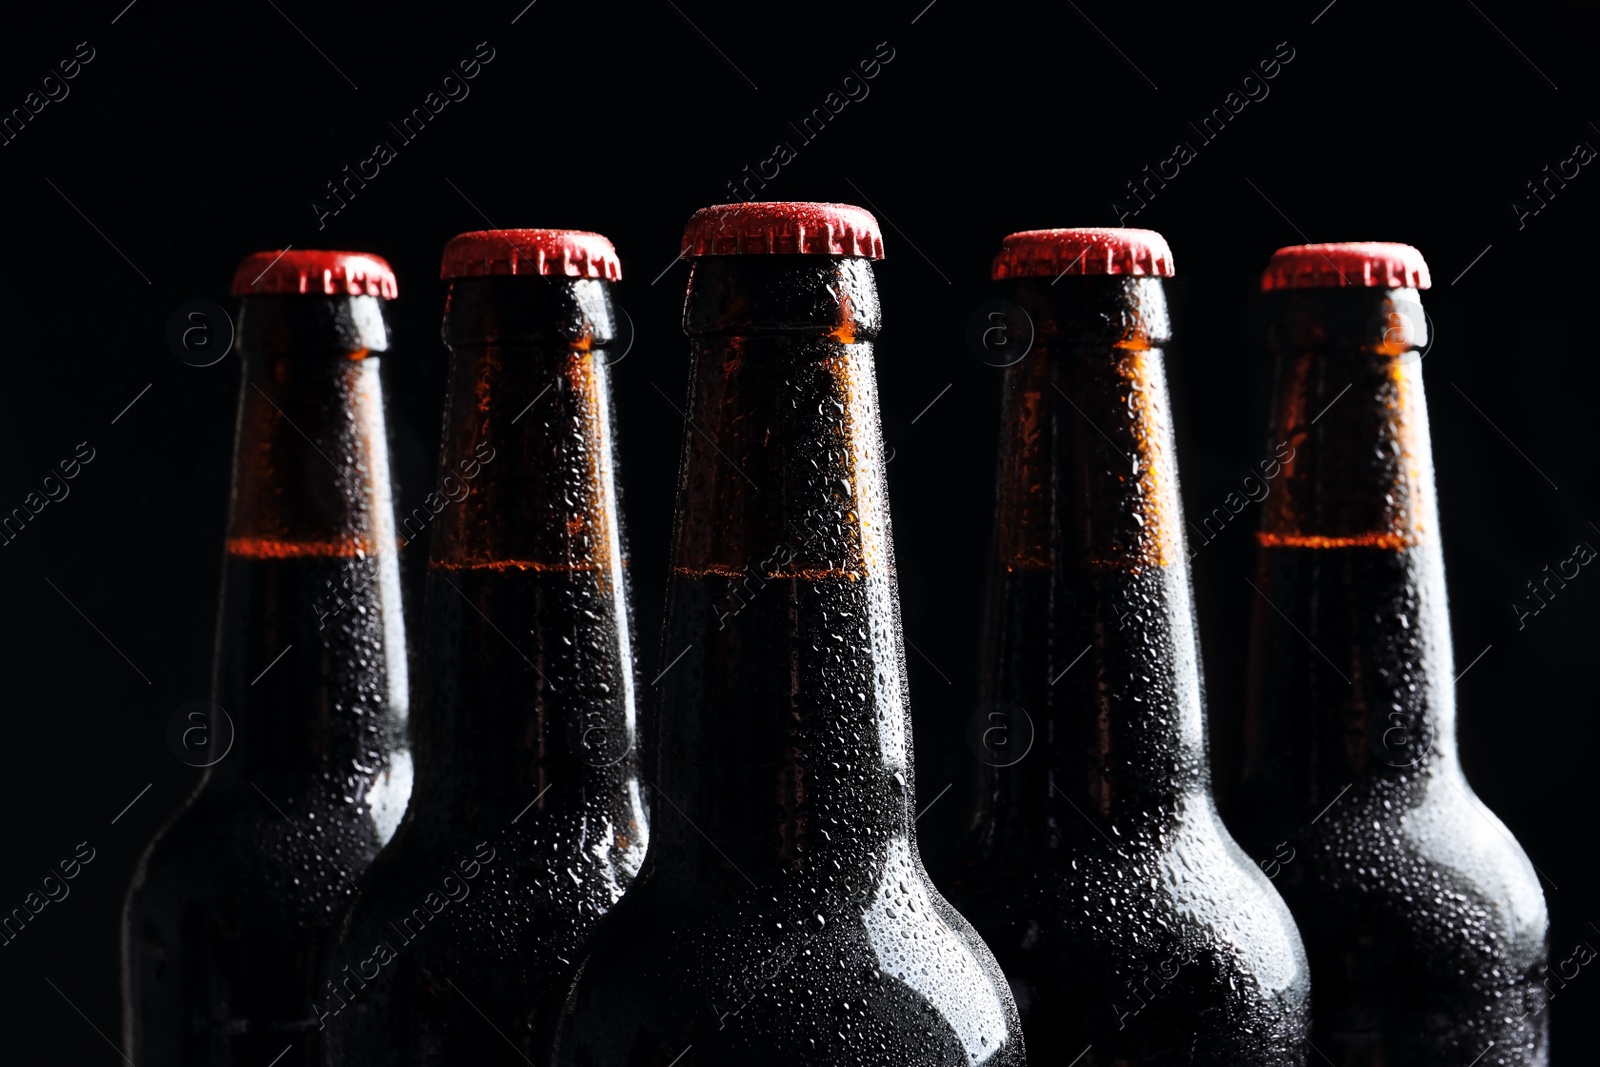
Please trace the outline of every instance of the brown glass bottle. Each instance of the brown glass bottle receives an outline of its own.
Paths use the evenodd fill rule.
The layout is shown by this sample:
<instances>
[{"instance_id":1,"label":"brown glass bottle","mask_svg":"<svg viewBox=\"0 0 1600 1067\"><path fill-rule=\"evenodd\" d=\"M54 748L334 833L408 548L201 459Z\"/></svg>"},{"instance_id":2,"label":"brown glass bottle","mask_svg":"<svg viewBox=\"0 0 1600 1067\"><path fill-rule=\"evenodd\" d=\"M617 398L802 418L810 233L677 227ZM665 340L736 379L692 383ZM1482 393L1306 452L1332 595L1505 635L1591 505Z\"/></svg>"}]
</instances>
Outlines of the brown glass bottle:
<instances>
[{"instance_id":1,"label":"brown glass bottle","mask_svg":"<svg viewBox=\"0 0 1600 1067\"><path fill-rule=\"evenodd\" d=\"M153 841L139 863L125 906L123 929L124 1044L132 1063L203 1067L305 1067L319 1060L311 1002L322 947L361 872L393 833L409 794L412 770L405 740L408 687L379 361L389 346L382 301L396 295L393 274L376 256L290 250L247 257L234 278L234 293L242 297L237 339L244 369L217 643L211 737L232 747L204 775L194 795Z\"/></svg>"},{"instance_id":2,"label":"brown glass bottle","mask_svg":"<svg viewBox=\"0 0 1600 1067\"><path fill-rule=\"evenodd\" d=\"M1338 1067L1540 1066L1547 1061L1544 977L1548 918L1542 892L1527 856L1465 782L1455 746L1453 662L1421 361L1430 333L1418 291L1428 286L1427 267L1414 247L1394 244L1302 245L1278 251L1262 280L1276 376L1270 447L1289 455L1263 506L1252 643L1245 782L1230 820L1248 849L1266 866L1301 923L1314 978L1313 1042Z\"/></svg>"},{"instance_id":3,"label":"brown glass bottle","mask_svg":"<svg viewBox=\"0 0 1600 1067\"><path fill-rule=\"evenodd\" d=\"M979 711L970 732L980 765L966 860L950 896L993 949L1013 986L1033 1061L1096 1067L1115 1065L1299 1065L1306 1062L1308 979L1303 950L1287 908L1221 824L1212 797L1197 646L1164 361L1170 330L1162 279L1172 273L1172 257L1161 235L1143 229L1071 229L1022 232L1007 237L993 267L1009 327L1032 341L1004 378L995 546L983 637Z\"/></svg>"},{"instance_id":4,"label":"brown glass bottle","mask_svg":"<svg viewBox=\"0 0 1600 1067\"><path fill-rule=\"evenodd\" d=\"M934 1064L1022 1064L1021 1037L1010 995L988 949L926 879L916 846L908 707L872 355L881 320L871 263L882 254L876 223L867 212L842 205L777 203L708 207L690 220L684 251L693 257L685 313L692 363L663 651L651 848L639 880L597 930L559 1027L555 1061L564 1065Z\"/></svg>"},{"instance_id":5,"label":"brown glass bottle","mask_svg":"<svg viewBox=\"0 0 1600 1067\"><path fill-rule=\"evenodd\" d=\"M621 275L611 243L598 234L555 230L502 230L460 234L445 249L442 273L451 283L443 327L451 361L437 492L414 514L400 518L403 534L431 525L432 541L413 733L417 781L401 829L364 877L315 1001L327 1028L331 1065L524 1064L535 1052L592 924L623 894L643 859L647 836L637 771L634 670L615 468L608 364L617 333L608 289Z\"/></svg>"}]
</instances>

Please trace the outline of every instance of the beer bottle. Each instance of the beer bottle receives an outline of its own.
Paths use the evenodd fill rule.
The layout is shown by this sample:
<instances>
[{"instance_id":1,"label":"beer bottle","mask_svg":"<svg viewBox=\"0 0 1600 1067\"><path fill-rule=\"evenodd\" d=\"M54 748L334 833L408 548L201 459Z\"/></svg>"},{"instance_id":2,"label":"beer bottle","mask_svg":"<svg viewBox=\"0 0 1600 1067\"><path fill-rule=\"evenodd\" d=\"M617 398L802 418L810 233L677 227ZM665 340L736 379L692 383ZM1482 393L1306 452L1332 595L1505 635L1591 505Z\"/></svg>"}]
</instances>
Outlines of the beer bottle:
<instances>
[{"instance_id":1,"label":"beer bottle","mask_svg":"<svg viewBox=\"0 0 1600 1067\"><path fill-rule=\"evenodd\" d=\"M1032 1059L1062 1064L1300 1065L1306 1058L1308 979L1303 949L1287 907L1222 826L1212 796L1200 670L1164 357L1171 333L1162 280L1173 275L1173 258L1161 234L1137 228L1022 231L1006 237L991 270L1016 354L1004 377L996 526L982 638L979 704L968 730L979 763L966 860L950 896L994 950L1012 985Z\"/></svg>"},{"instance_id":2,"label":"beer bottle","mask_svg":"<svg viewBox=\"0 0 1600 1067\"><path fill-rule=\"evenodd\" d=\"M403 536L432 531L413 733L417 780L401 829L363 879L315 1000L328 1032L329 1063L341 1065L524 1064L551 1000L557 1005L588 929L620 897L641 864L647 840L634 741L635 678L618 505L608 361L617 332L609 290L621 273L611 242L598 234L546 228L462 233L445 248L441 274L450 284L443 328L450 364L437 492L400 523Z\"/></svg>"},{"instance_id":3,"label":"beer bottle","mask_svg":"<svg viewBox=\"0 0 1600 1067\"><path fill-rule=\"evenodd\" d=\"M367 254L292 250L247 256L234 275L233 293L242 298L237 334L243 374L218 628L209 741L218 753L189 800L150 844L137 867L123 917L124 1036L127 1059L143 1065L304 1067L318 1059L311 1005L321 950L357 879L397 827L411 788L411 762L405 743L408 684L379 358L389 347L383 302L396 296L395 278L385 261Z\"/></svg>"},{"instance_id":4,"label":"beer bottle","mask_svg":"<svg viewBox=\"0 0 1600 1067\"><path fill-rule=\"evenodd\" d=\"M990 952L927 880L916 846L909 718L873 359L881 318L872 265L883 253L876 219L858 207L816 203L749 203L708 207L692 216L683 241L691 266L684 321L692 352L662 660L657 771L652 780L652 842L640 879L597 930L559 1023L554 1062L578 1067L785 1064L1022 1064L1023 1050L1013 1002Z\"/></svg>"},{"instance_id":5,"label":"beer bottle","mask_svg":"<svg viewBox=\"0 0 1600 1067\"><path fill-rule=\"evenodd\" d=\"M1232 821L1249 851L1268 868L1303 927L1315 990L1312 1041L1336 1065L1412 1064L1417 1067L1537 1065L1546 1063L1545 969L1548 916L1530 860L1465 781L1455 745L1454 672L1421 362L1432 332L1419 300L1430 279L1419 251L1401 243L1290 246L1276 252L1261 280L1275 380L1270 447L1282 463L1262 508L1252 639L1245 781Z\"/></svg>"}]
</instances>

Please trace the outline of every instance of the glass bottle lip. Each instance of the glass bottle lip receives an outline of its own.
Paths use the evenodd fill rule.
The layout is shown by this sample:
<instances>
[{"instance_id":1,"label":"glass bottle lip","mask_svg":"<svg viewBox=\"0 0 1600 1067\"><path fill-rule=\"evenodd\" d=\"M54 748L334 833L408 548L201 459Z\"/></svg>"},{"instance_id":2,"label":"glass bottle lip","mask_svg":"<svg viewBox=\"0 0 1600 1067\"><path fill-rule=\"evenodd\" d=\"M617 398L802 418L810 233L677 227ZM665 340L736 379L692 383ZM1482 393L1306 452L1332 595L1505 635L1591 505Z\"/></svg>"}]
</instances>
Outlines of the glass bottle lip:
<instances>
[{"instance_id":1,"label":"glass bottle lip","mask_svg":"<svg viewBox=\"0 0 1600 1067\"><path fill-rule=\"evenodd\" d=\"M686 288L682 328L689 338L740 336L777 336L829 338L848 344L874 341L882 330L882 309L872 260L867 257L781 253L760 255L709 255L693 259Z\"/></svg>"},{"instance_id":2,"label":"glass bottle lip","mask_svg":"<svg viewBox=\"0 0 1600 1067\"><path fill-rule=\"evenodd\" d=\"M1167 303L1171 277L1150 274L1082 272L1057 284L1059 268L1054 276L1041 271L1010 275L991 282L993 298L969 319L967 341L972 352L991 366L1010 367L1019 364L1031 353L1046 349L1056 353L1101 353L1114 349L1137 351L1166 348L1174 339L1173 317ZM1003 333L991 329L998 323L1006 324Z\"/></svg>"},{"instance_id":3,"label":"glass bottle lip","mask_svg":"<svg viewBox=\"0 0 1600 1067\"><path fill-rule=\"evenodd\" d=\"M392 347L384 298L365 294L305 294L311 298L279 293L262 293L243 296L236 324L236 350L245 358L332 358L355 361L382 354Z\"/></svg>"},{"instance_id":4,"label":"glass bottle lip","mask_svg":"<svg viewBox=\"0 0 1600 1067\"><path fill-rule=\"evenodd\" d=\"M442 343L451 351L486 346L503 348L569 346L590 350L621 344L624 354L634 337L632 321L615 301L611 280L603 277L557 272L537 273L527 268L526 260L516 273L473 273L450 277L441 328ZM602 361L610 364L623 357L611 354Z\"/></svg>"},{"instance_id":5,"label":"glass bottle lip","mask_svg":"<svg viewBox=\"0 0 1600 1067\"><path fill-rule=\"evenodd\" d=\"M1407 285L1352 285L1298 286L1263 291L1258 295L1259 308L1253 313L1268 353L1279 358L1293 353L1358 354L1395 360L1403 364L1417 362L1429 354L1438 335L1418 288Z\"/></svg>"}]
</instances>

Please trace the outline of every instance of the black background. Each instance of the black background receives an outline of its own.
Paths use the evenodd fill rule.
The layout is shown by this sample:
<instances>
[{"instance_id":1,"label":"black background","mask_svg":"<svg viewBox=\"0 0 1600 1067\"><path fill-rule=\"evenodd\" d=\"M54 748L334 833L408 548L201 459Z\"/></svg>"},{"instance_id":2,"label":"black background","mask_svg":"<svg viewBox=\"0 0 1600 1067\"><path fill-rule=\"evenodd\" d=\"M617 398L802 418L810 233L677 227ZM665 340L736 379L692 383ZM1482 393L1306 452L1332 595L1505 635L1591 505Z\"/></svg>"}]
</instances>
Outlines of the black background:
<instances>
[{"instance_id":1,"label":"black background","mask_svg":"<svg viewBox=\"0 0 1600 1067\"><path fill-rule=\"evenodd\" d=\"M0 42L0 110L9 111L85 39L95 57L0 153L7 284L0 288L0 512L10 512L82 440L95 460L0 553L4 601L0 912L10 910L83 840L97 857L0 955L5 1062L119 1063L116 1038L119 903L140 850L197 779L164 742L170 712L207 692L238 380L236 358L200 370L179 362L165 343L168 316L189 298L226 305L231 268L247 252L279 247L368 249L389 258L401 281L386 372L398 505L409 511L431 487L443 387L438 252L453 233L492 226L586 227L613 238L626 268L617 296L637 327L636 345L614 372L643 677L653 677L681 418L687 361L678 322L686 267L672 264L683 221L786 140L798 151L759 198L855 202L878 213L888 253L878 272L887 323L877 356L924 804L955 777L975 678L976 618L990 527L999 372L974 358L963 338L1000 237L1016 228L1116 224L1112 198L1185 139L1198 153L1128 224L1160 229L1175 250L1178 341L1170 363L1187 510L1210 513L1266 453L1265 361L1250 327L1255 278L1275 247L1310 240L1398 239L1424 250L1435 284L1424 296L1439 340L1425 360L1454 628L1462 757L1470 780L1539 866L1553 915L1552 959L1600 939L1594 836L1596 578L1586 570L1520 630L1512 604L1541 570L1600 540L1595 494L1594 218L1600 180L1589 165L1520 229L1512 200L1581 141L1600 146L1592 57L1600 21L1591 5L1313 0L1251 9L1099 3L712 4L647 0L627 7L513 0L452 12L262 0L229 5L115 0L6 12ZM1236 774L1254 505L1195 556L1218 790ZM1556 1056L1581 1062L1600 1037L1600 980L1583 971L1552 1004ZM485 40L495 59L408 145L388 129ZM1282 43L1295 56L1209 145L1190 129ZM398 155L320 230L310 200L382 138ZM883 43L894 57L809 145L791 129ZM921 822L934 841L961 813L958 787ZM404 554L413 593L425 543Z\"/></svg>"}]
</instances>

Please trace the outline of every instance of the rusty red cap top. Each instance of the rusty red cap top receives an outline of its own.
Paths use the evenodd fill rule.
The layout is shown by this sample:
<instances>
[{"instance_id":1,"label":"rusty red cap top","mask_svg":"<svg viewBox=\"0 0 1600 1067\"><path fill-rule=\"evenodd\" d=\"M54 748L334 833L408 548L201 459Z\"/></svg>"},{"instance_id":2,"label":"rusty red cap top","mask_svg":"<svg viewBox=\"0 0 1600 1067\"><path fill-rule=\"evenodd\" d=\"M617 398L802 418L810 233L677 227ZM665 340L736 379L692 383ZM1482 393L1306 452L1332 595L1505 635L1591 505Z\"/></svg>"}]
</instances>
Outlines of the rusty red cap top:
<instances>
[{"instance_id":1,"label":"rusty red cap top","mask_svg":"<svg viewBox=\"0 0 1600 1067\"><path fill-rule=\"evenodd\" d=\"M374 254L357 252L291 249L279 252L265 251L249 255L237 267L231 286L232 295L291 294L326 296L375 296L388 300L397 297L396 278L388 263Z\"/></svg>"},{"instance_id":2,"label":"rusty red cap top","mask_svg":"<svg viewBox=\"0 0 1600 1067\"><path fill-rule=\"evenodd\" d=\"M447 244L442 257L440 276L444 279L497 275L555 275L618 281L621 277L620 261L610 240L597 233L575 230L524 228L476 231L459 234Z\"/></svg>"},{"instance_id":3,"label":"rusty red cap top","mask_svg":"<svg viewBox=\"0 0 1600 1067\"><path fill-rule=\"evenodd\" d=\"M1124 275L1170 277L1174 274L1173 258L1164 236L1152 230L1132 228L1100 228L1087 227L1022 231L1007 236L993 262L991 272L992 280L1023 277L1058 277L1062 275Z\"/></svg>"},{"instance_id":4,"label":"rusty red cap top","mask_svg":"<svg viewBox=\"0 0 1600 1067\"><path fill-rule=\"evenodd\" d=\"M1299 245L1279 248L1260 277L1260 290L1267 291L1296 288L1351 287L1371 287L1428 289L1431 283L1429 271L1420 251L1408 244L1385 242L1349 242Z\"/></svg>"},{"instance_id":5,"label":"rusty red cap top","mask_svg":"<svg viewBox=\"0 0 1600 1067\"><path fill-rule=\"evenodd\" d=\"M714 205L697 211L687 224L682 243L682 254L690 256L737 254L809 254L863 257L876 260L884 257L881 233L874 215L864 209L847 204L812 202L753 202Z\"/></svg>"}]
</instances>

